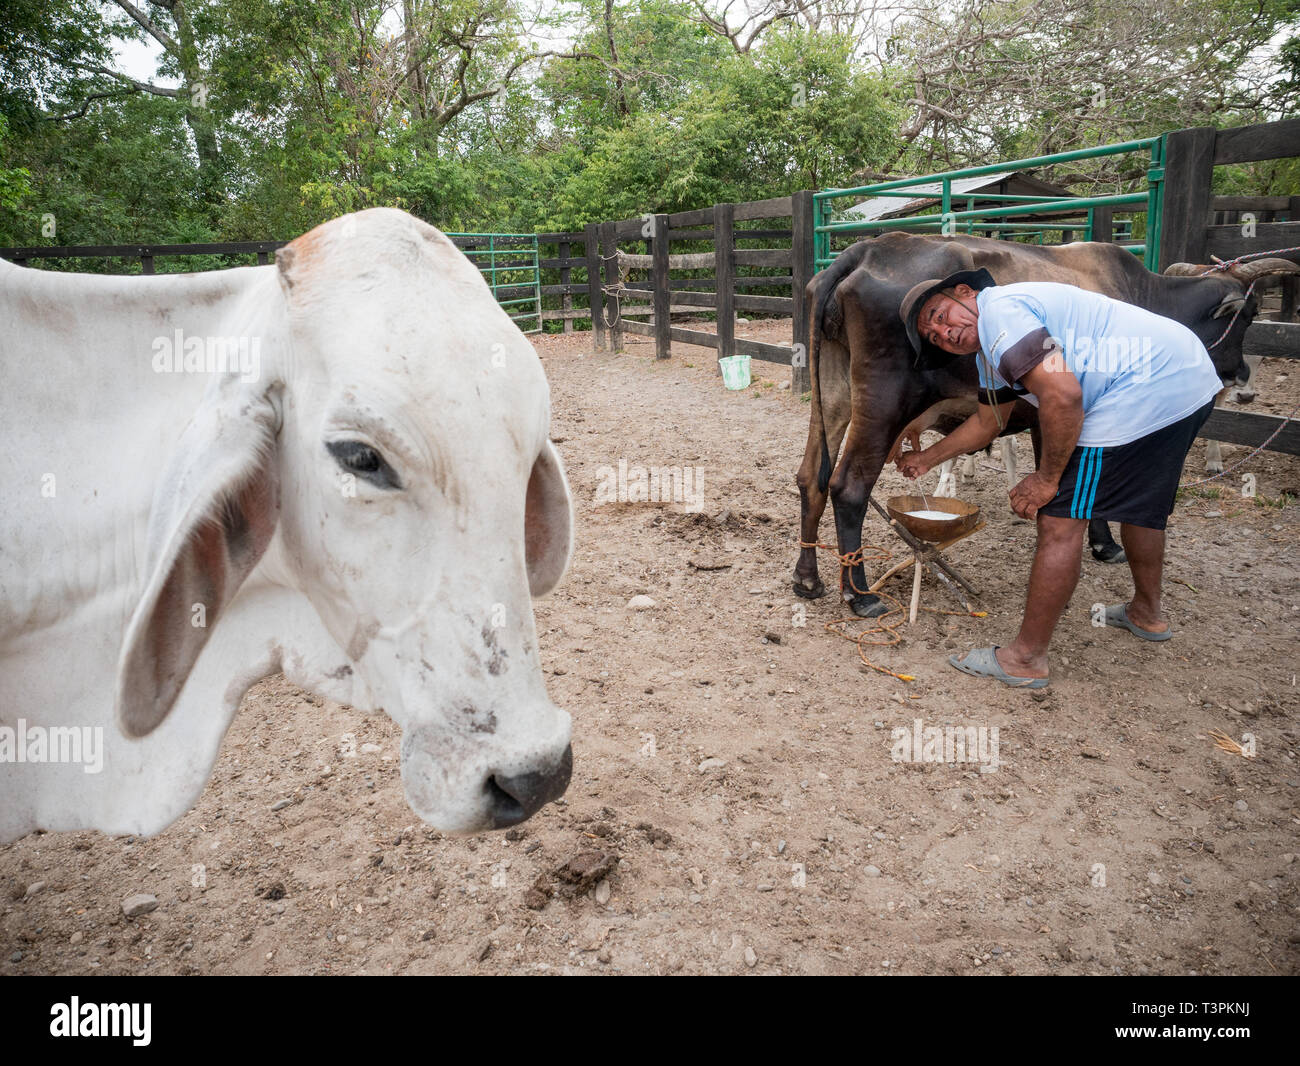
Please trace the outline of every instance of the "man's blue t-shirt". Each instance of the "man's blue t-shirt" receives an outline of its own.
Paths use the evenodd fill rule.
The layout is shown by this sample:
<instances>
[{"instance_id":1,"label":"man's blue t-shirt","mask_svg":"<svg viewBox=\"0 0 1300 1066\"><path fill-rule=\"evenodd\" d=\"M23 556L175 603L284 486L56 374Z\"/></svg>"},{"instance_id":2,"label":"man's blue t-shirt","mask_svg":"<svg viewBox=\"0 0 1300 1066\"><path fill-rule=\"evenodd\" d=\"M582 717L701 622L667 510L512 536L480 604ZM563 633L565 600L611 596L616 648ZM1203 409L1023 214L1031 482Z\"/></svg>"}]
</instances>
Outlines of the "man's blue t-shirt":
<instances>
[{"instance_id":1,"label":"man's blue t-shirt","mask_svg":"<svg viewBox=\"0 0 1300 1066\"><path fill-rule=\"evenodd\" d=\"M1084 421L1077 444L1081 447L1109 447L1129 443L1190 415L1215 397L1223 386L1205 348L1193 332L1180 323L1119 300L1066 284L1028 282L987 288L977 293L978 333L982 351L976 355L982 388L1004 389L1009 386L1037 407L1037 397L1014 384L1036 366L1068 367L1081 384Z\"/></svg>"}]
</instances>

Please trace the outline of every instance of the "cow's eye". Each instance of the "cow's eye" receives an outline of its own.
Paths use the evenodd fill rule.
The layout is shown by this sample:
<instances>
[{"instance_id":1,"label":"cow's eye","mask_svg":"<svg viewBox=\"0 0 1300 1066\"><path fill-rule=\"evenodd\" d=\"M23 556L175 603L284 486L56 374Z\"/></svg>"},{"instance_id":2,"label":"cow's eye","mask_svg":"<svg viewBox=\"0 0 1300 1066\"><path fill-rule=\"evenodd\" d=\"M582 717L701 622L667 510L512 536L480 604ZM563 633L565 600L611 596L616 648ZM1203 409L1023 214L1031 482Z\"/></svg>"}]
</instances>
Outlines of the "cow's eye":
<instances>
[{"instance_id":1,"label":"cow's eye","mask_svg":"<svg viewBox=\"0 0 1300 1066\"><path fill-rule=\"evenodd\" d=\"M380 488L391 489L401 489L401 483L396 473L377 450L371 446L362 442L353 440L327 442L326 447L341 467L346 471Z\"/></svg>"}]
</instances>

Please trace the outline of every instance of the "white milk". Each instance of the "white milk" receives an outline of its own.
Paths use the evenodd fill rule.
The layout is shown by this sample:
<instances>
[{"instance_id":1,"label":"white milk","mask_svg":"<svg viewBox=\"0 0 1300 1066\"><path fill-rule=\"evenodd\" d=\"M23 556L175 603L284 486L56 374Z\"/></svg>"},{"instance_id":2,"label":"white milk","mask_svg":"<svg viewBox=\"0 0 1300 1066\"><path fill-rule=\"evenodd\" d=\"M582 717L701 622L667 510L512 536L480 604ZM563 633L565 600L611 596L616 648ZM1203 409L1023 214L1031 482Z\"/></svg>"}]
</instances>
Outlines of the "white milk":
<instances>
[{"instance_id":1,"label":"white milk","mask_svg":"<svg viewBox=\"0 0 1300 1066\"><path fill-rule=\"evenodd\" d=\"M935 521L946 521L955 520L962 516L935 510L915 510L906 512L907 516L919 519Z\"/></svg>"}]
</instances>

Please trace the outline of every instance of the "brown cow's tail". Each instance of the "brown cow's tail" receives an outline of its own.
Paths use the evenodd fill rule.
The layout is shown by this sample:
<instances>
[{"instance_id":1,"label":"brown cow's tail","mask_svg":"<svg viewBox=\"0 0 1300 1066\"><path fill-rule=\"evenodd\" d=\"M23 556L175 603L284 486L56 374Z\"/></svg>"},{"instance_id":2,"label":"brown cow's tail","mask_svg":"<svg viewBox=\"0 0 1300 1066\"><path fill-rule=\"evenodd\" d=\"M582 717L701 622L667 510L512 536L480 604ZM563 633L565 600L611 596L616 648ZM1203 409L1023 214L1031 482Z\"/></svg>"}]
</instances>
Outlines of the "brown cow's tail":
<instances>
[{"instance_id":1,"label":"brown cow's tail","mask_svg":"<svg viewBox=\"0 0 1300 1066\"><path fill-rule=\"evenodd\" d=\"M813 313L810 319L809 367L812 392L820 423L822 456L818 477L819 492L826 492L833 469L833 460L830 454L819 385L819 367L820 343L823 332L823 318L827 302L832 299L839 283L859 265L869 245L869 240L861 240L845 250L826 268L814 277L815 292Z\"/></svg>"}]
</instances>

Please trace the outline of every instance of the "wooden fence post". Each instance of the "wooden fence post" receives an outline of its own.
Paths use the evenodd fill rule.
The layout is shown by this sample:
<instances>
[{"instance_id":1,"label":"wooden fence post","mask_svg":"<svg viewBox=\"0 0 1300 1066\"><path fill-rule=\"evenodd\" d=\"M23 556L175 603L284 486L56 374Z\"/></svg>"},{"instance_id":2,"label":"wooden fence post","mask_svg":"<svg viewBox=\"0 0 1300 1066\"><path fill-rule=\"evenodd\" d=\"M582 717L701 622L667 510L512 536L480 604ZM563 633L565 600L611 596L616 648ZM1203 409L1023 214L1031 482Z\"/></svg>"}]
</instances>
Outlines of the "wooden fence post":
<instances>
[{"instance_id":1,"label":"wooden fence post","mask_svg":"<svg viewBox=\"0 0 1300 1066\"><path fill-rule=\"evenodd\" d=\"M1218 132L1211 126L1174 131L1166 135L1158 271L1162 272L1174 262L1204 263L1206 255L1207 233L1212 201L1211 185L1213 176L1215 143ZM1148 219L1147 233L1150 234L1152 220Z\"/></svg>"},{"instance_id":2,"label":"wooden fence post","mask_svg":"<svg viewBox=\"0 0 1300 1066\"><path fill-rule=\"evenodd\" d=\"M617 287L620 283L620 273L617 258L616 226L614 222L605 222L600 224L601 234L601 252L603 260L605 284L607 288ZM622 323L620 309L621 297L616 290L608 301L612 309L612 325L607 319L610 347L614 353L621 354L624 348Z\"/></svg>"},{"instance_id":3,"label":"wooden fence post","mask_svg":"<svg viewBox=\"0 0 1300 1066\"><path fill-rule=\"evenodd\" d=\"M1110 205L1103 205L1092 208L1093 218L1091 240L1095 242L1113 243L1113 218L1114 208Z\"/></svg>"},{"instance_id":4,"label":"wooden fence post","mask_svg":"<svg viewBox=\"0 0 1300 1066\"><path fill-rule=\"evenodd\" d=\"M572 294L568 291L568 287L571 283L571 268L567 262L571 254L571 244L568 240L559 242L559 254L562 264L559 273L561 285L565 288L561 298L562 310L565 316L563 323L563 332L567 334L573 332L573 321L570 313L572 309Z\"/></svg>"},{"instance_id":5,"label":"wooden fence post","mask_svg":"<svg viewBox=\"0 0 1300 1066\"><path fill-rule=\"evenodd\" d=\"M718 347L716 357L720 359L736 355L735 330L736 316L735 303L734 228L734 204L715 204L713 211L713 218L715 253L715 282Z\"/></svg>"},{"instance_id":6,"label":"wooden fence post","mask_svg":"<svg viewBox=\"0 0 1300 1066\"><path fill-rule=\"evenodd\" d=\"M601 263L599 249L598 224L590 223L584 227L584 241L587 273L588 277L588 295L595 350L602 351L606 349L606 340L602 306L601 271Z\"/></svg>"},{"instance_id":7,"label":"wooden fence post","mask_svg":"<svg viewBox=\"0 0 1300 1066\"><path fill-rule=\"evenodd\" d=\"M814 238L813 191L803 190L794 193L792 199L792 258L793 340L794 352L791 368L791 392L798 397L811 389L808 361L809 327L809 309L805 301L805 288L815 274L814 253Z\"/></svg>"},{"instance_id":8,"label":"wooden fence post","mask_svg":"<svg viewBox=\"0 0 1300 1066\"><path fill-rule=\"evenodd\" d=\"M1297 311L1300 304L1300 277L1292 276L1282 276L1281 281L1281 304L1278 316L1279 321L1293 322L1297 320ZM1287 209L1288 221L1295 222L1300 222L1300 196L1290 196Z\"/></svg>"},{"instance_id":9,"label":"wooden fence post","mask_svg":"<svg viewBox=\"0 0 1300 1066\"><path fill-rule=\"evenodd\" d=\"M653 216L651 233L652 253L652 276L655 352L657 360L669 358L671 354L671 299L669 269L670 239L669 232L669 220L667 214L657 214Z\"/></svg>"}]
</instances>

